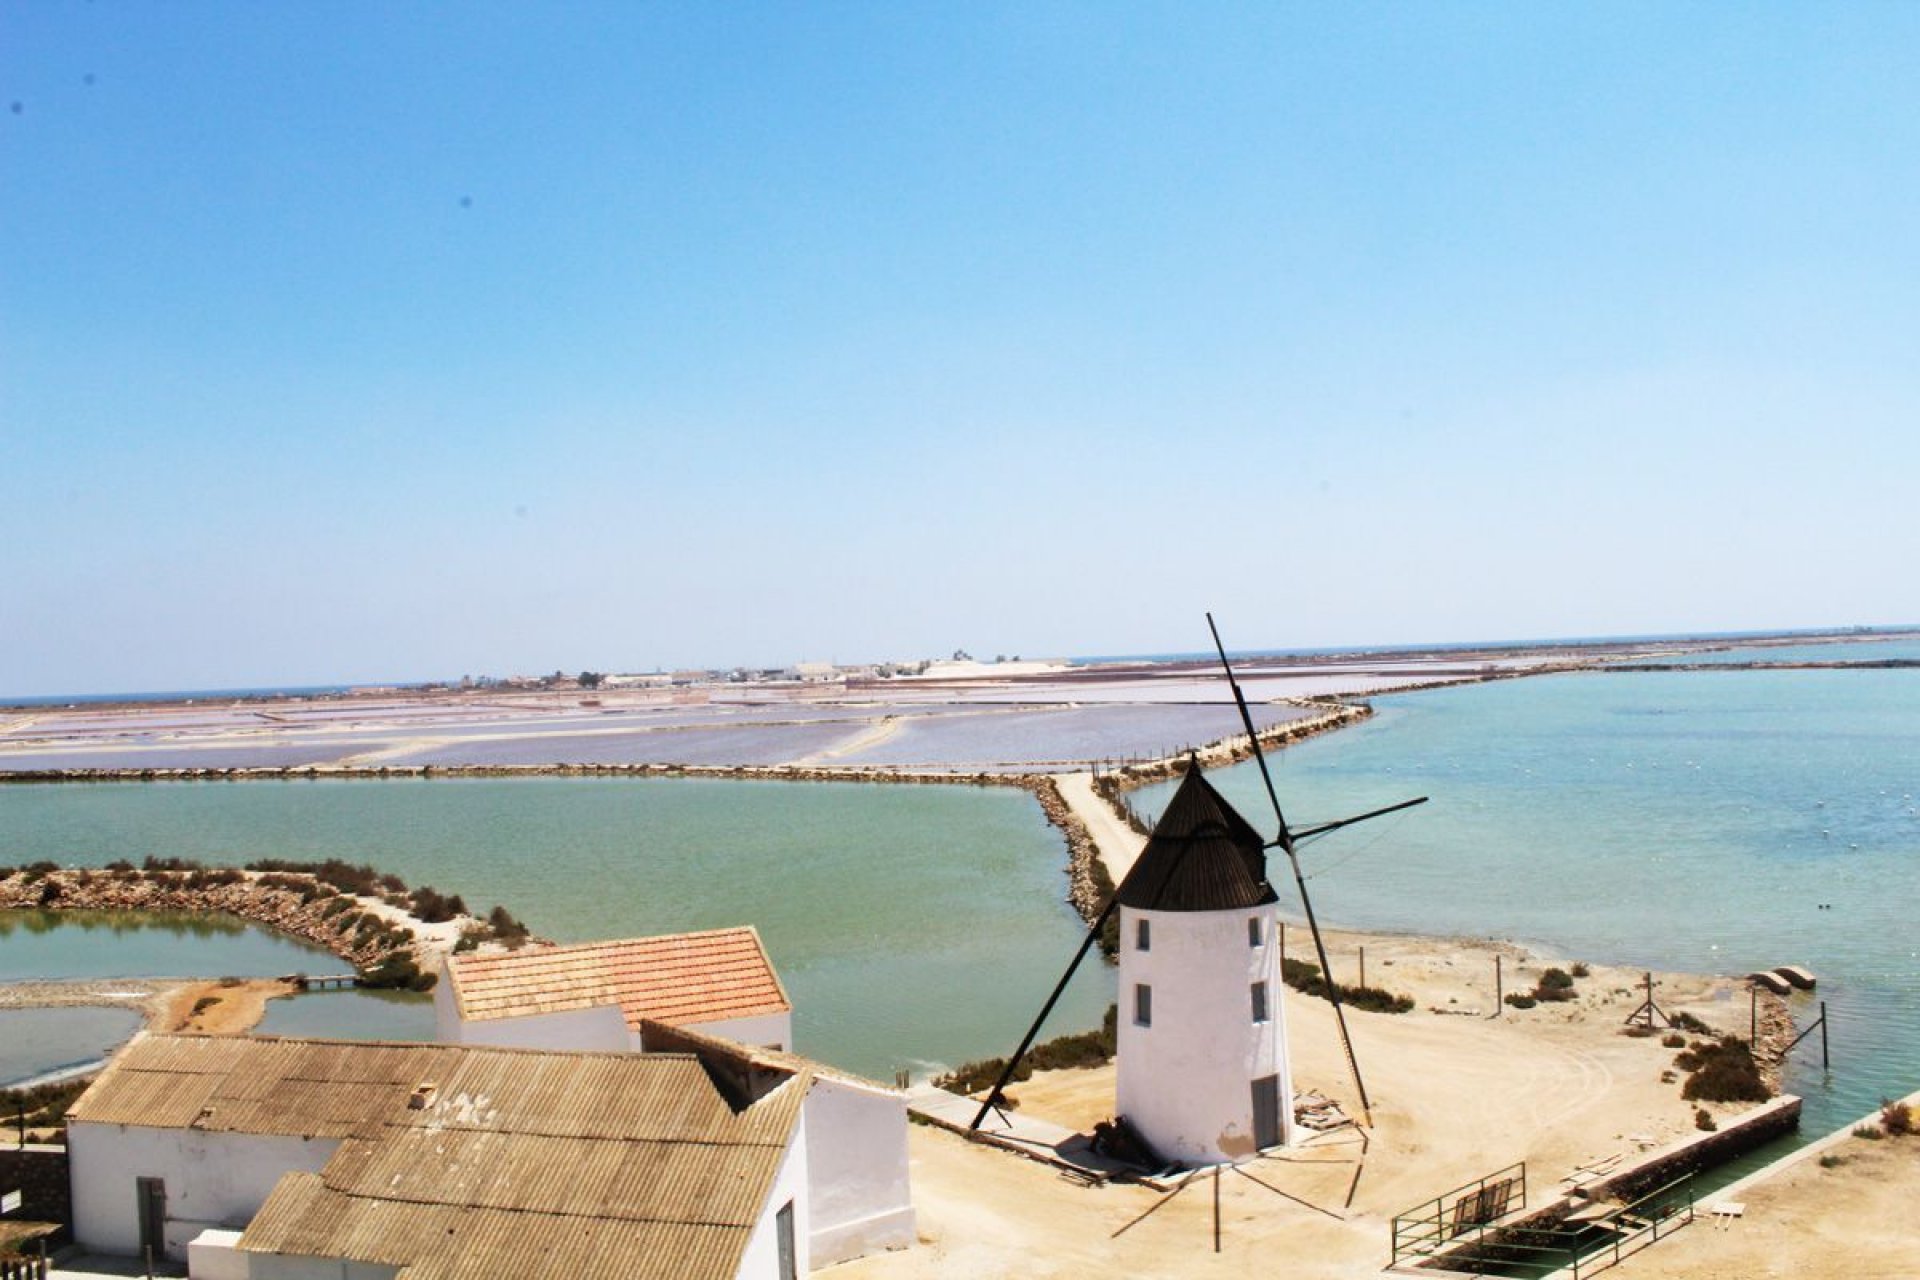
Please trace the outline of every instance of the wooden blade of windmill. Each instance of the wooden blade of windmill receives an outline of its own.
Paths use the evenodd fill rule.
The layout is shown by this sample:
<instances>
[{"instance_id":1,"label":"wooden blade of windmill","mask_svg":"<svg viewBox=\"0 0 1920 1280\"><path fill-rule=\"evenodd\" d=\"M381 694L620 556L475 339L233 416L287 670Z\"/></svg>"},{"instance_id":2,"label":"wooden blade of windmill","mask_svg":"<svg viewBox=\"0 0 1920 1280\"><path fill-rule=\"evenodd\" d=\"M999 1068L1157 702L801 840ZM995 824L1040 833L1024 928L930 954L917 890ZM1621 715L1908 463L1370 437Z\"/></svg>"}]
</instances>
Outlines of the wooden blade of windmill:
<instances>
[{"instance_id":1,"label":"wooden blade of windmill","mask_svg":"<svg viewBox=\"0 0 1920 1280\"><path fill-rule=\"evenodd\" d=\"M1234 673L1212 614L1207 612L1207 622L1275 815L1278 831L1275 843L1287 854L1319 961L1327 999L1333 1011L1344 1055L1358 1095L1365 1124L1371 1128L1370 1102L1347 1025L1336 982L1296 853L1293 838L1288 828L1251 714Z\"/></svg>"}]
</instances>

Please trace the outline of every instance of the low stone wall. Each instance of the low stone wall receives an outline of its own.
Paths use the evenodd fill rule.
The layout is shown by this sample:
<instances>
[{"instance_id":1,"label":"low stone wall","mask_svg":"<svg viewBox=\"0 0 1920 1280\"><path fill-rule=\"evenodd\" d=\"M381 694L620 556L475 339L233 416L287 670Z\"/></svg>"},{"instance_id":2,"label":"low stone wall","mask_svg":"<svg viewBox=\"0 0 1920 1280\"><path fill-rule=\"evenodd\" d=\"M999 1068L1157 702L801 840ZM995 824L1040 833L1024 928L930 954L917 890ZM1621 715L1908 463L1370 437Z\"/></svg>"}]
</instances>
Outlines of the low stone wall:
<instances>
[{"instance_id":1,"label":"low stone wall","mask_svg":"<svg viewBox=\"0 0 1920 1280\"><path fill-rule=\"evenodd\" d=\"M1683 1137L1620 1168L1608 1176L1500 1224L1479 1240L1443 1251L1419 1264L1424 1269L1459 1274L1454 1268L1471 1256L1482 1262L1505 1260L1518 1262L1535 1256L1507 1246L1528 1242L1529 1233L1550 1231L1561 1227L1571 1214L1597 1201L1630 1202L1684 1176L1714 1168L1797 1129L1801 1110L1801 1098L1783 1095L1728 1121L1719 1131Z\"/></svg>"},{"instance_id":2,"label":"low stone wall","mask_svg":"<svg viewBox=\"0 0 1920 1280\"><path fill-rule=\"evenodd\" d=\"M1711 1169L1798 1129L1802 1100L1788 1094L1774 1099L1725 1122L1717 1132L1693 1134L1647 1155L1589 1186L1590 1198L1631 1200L1685 1175Z\"/></svg>"},{"instance_id":3,"label":"low stone wall","mask_svg":"<svg viewBox=\"0 0 1920 1280\"><path fill-rule=\"evenodd\" d=\"M70 1227L71 1215L67 1155L63 1148L0 1146L0 1193L22 1192L22 1208L8 1217L12 1220L57 1223Z\"/></svg>"}]
</instances>

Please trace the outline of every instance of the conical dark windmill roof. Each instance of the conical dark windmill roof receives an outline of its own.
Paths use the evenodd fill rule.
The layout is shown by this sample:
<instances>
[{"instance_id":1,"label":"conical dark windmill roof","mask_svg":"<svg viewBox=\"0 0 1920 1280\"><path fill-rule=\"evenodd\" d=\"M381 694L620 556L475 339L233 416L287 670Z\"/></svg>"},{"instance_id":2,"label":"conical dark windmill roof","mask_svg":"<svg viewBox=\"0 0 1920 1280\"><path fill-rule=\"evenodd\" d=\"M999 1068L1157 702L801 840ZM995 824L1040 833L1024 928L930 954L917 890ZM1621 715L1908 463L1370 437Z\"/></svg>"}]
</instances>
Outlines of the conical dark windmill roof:
<instances>
[{"instance_id":1,"label":"conical dark windmill roof","mask_svg":"<svg viewBox=\"0 0 1920 1280\"><path fill-rule=\"evenodd\" d=\"M1239 909L1275 902L1277 897L1266 881L1264 841L1204 778L1196 764L1190 766L1138 859L1116 893L1120 905L1137 909L1172 911L1206 911Z\"/></svg>"}]
</instances>

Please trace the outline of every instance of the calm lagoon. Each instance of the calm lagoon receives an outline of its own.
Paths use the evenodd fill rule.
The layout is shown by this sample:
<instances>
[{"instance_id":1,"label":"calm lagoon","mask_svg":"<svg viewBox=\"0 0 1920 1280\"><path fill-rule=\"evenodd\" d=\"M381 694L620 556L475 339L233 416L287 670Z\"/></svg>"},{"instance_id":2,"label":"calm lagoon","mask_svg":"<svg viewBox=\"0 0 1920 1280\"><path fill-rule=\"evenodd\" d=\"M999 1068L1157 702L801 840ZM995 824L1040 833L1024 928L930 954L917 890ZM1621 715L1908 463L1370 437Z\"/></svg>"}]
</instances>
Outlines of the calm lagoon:
<instances>
[{"instance_id":1,"label":"calm lagoon","mask_svg":"<svg viewBox=\"0 0 1920 1280\"><path fill-rule=\"evenodd\" d=\"M1372 720L1269 757L1289 822L1297 828L1425 794L1432 803L1303 845L1302 862L1321 918L1353 927L1518 938L1576 958L1681 971L1739 973L1791 963L1810 967L1830 1008L1835 1071L1823 1078L1816 1044L1796 1050L1787 1087L1806 1097L1804 1132L1820 1134L1920 1085L1920 713L1920 671L1865 669L1593 674L1540 677L1377 698ZM1250 763L1210 775L1256 827L1272 829L1271 807ZM1142 814L1157 813L1170 789L1163 784L1132 794ZM1812 999L1795 999L1802 1025L1818 1014ZM1724 1021L1744 1029L1745 1006Z\"/></svg>"},{"instance_id":2,"label":"calm lagoon","mask_svg":"<svg viewBox=\"0 0 1920 1280\"><path fill-rule=\"evenodd\" d=\"M1079 941L1079 919L1065 903L1064 845L1029 794L1009 788L617 778L30 784L0 786L0 828L10 833L0 861L90 865L153 854L236 864L260 857L350 858L463 897L478 911L502 902L543 936L576 941L751 923L757 926L796 1006L795 1031L801 1051L888 1080L896 1066L920 1069L1010 1050ZM1049 1024L1058 1033L1093 1027L1112 998L1111 972L1089 964ZM13 971L8 940L0 940L0 976Z\"/></svg>"}]
</instances>

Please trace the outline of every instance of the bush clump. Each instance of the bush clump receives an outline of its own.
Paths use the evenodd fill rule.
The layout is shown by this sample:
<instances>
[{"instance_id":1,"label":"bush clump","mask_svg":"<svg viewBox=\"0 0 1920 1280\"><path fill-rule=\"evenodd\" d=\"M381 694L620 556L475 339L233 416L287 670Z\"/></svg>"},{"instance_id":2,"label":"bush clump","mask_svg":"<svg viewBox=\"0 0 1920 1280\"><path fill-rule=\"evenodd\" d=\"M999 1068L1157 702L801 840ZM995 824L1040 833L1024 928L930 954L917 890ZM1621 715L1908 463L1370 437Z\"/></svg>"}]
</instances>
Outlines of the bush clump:
<instances>
[{"instance_id":1,"label":"bush clump","mask_svg":"<svg viewBox=\"0 0 1920 1280\"><path fill-rule=\"evenodd\" d=\"M1531 1009L1538 1003L1534 995L1518 992L1505 994L1504 1003L1510 1006L1520 1009Z\"/></svg>"},{"instance_id":2,"label":"bush clump","mask_svg":"<svg viewBox=\"0 0 1920 1280\"><path fill-rule=\"evenodd\" d=\"M1696 1129L1705 1132L1712 1132L1717 1131L1717 1124L1711 1112L1705 1108L1696 1108L1694 1117Z\"/></svg>"},{"instance_id":3,"label":"bush clump","mask_svg":"<svg viewBox=\"0 0 1920 1280\"><path fill-rule=\"evenodd\" d=\"M516 948L526 942L530 935L530 930L501 905L496 905L487 916L486 923L494 938L510 948Z\"/></svg>"},{"instance_id":4,"label":"bush clump","mask_svg":"<svg viewBox=\"0 0 1920 1280\"><path fill-rule=\"evenodd\" d=\"M1728 1036L1717 1042L1700 1042L1676 1057L1676 1065L1692 1072L1682 1089L1682 1098L1691 1101L1734 1102L1758 1102L1767 1100L1771 1095L1760 1075L1748 1045L1736 1037Z\"/></svg>"},{"instance_id":5,"label":"bush clump","mask_svg":"<svg viewBox=\"0 0 1920 1280\"><path fill-rule=\"evenodd\" d=\"M1111 1060L1115 1052L1117 1032L1117 1007L1109 1005L1100 1030L1069 1034L1033 1047L1012 1075L1012 1082L1029 1079L1034 1071L1099 1066ZM949 1073L935 1078L934 1087L967 1094L990 1088L1006 1068L1006 1058L997 1057L964 1064Z\"/></svg>"},{"instance_id":6,"label":"bush clump","mask_svg":"<svg viewBox=\"0 0 1920 1280\"><path fill-rule=\"evenodd\" d=\"M436 974L421 969L411 953L397 950L384 958L379 964L356 975L355 986L371 989L395 989L422 992L432 989L436 982Z\"/></svg>"},{"instance_id":7,"label":"bush clump","mask_svg":"<svg viewBox=\"0 0 1920 1280\"><path fill-rule=\"evenodd\" d=\"M459 895L444 895L427 885L413 890L407 901L412 914L425 923L440 923L468 914L465 903Z\"/></svg>"},{"instance_id":8,"label":"bush clump","mask_svg":"<svg viewBox=\"0 0 1920 1280\"><path fill-rule=\"evenodd\" d=\"M1412 997L1379 988L1336 984L1336 992L1342 1003L1350 1007L1367 1011L1398 1014L1411 1011L1415 1005ZM1326 984L1318 965L1290 958L1282 958L1282 979L1289 986L1307 995L1324 998L1327 993Z\"/></svg>"},{"instance_id":9,"label":"bush clump","mask_svg":"<svg viewBox=\"0 0 1920 1280\"><path fill-rule=\"evenodd\" d=\"M1880 1116L1881 1127L1888 1136L1899 1137L1913 1134L1916 1130L1916 1124L1910 1105L1902 1101L1883 1100Z\"/></svg>"}]
</instances>

